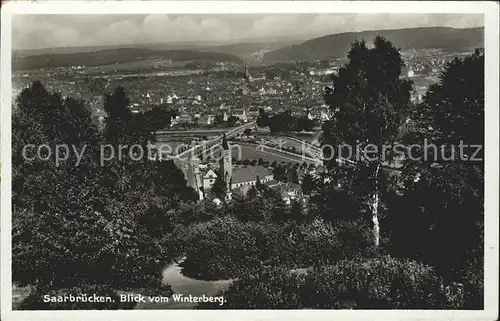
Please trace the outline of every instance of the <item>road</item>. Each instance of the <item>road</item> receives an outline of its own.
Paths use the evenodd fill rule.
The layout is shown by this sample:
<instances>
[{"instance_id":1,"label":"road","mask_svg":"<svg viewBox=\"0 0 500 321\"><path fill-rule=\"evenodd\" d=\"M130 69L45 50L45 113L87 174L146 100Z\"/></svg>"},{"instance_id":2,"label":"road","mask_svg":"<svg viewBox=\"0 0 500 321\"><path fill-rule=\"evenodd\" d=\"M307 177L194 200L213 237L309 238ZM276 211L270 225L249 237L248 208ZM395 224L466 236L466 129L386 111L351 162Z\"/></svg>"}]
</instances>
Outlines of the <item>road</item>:
<instances>
[{"instance_id":1,"label":"road","mask_svg":"<svg viewBox=\"0 0 500 321\"><path fill-rule=\"evenodd\" d=\"M189 149L178 154L177 157L182 159L186 159L191 155L195 155L197 156L203 152L203 150L208 150L213 148L217 145L221 144L223 135L221 135L204 143L203 145L198 145L194 146ZM232 129L226 132L226 138L229 139L235 136L240 133L244 132L246 129L254 127L257 123L253 120L252 122L246 123L238 127Z\"/></svg>"}]
</instances>

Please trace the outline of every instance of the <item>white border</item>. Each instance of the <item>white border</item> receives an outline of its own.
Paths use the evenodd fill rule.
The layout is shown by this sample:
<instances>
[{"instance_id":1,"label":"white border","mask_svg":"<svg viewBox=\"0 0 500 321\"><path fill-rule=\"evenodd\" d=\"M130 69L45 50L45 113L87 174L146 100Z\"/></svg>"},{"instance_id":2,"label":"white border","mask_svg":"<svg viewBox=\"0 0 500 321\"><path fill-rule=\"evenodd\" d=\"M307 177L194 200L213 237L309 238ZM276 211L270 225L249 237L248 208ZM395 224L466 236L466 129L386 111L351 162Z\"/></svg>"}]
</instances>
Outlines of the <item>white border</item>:
<instances>
[{"instance_id":1,"label":"white border","mask_svg":"<svg viewBox=\"0 0 500 321\"><path fill-rule=\"evenodd\" d=\"M499 94L499 4L494 2L468 2L396 1L361 1L357 2L343 1L254 1L144 1L111 2L87 1L49 1L23 2L14 1L3 4L1 13L1 165L1 317L5 320L108 320L113 319L128 320L158 318L165 318L177 320L230 320L239 319L243 320L268 319L276 320L329 319L335 317L342 320L367 319L396 320L404 319L495 320L498 315L498 222L499 133L498 118ZM214 311L178 310L86 311L12 311L11 280L11 100L11 14L133 14L228 13L415 13L483 13L485 18L485 88L486 92L485 103L485 147L486 151L485 164L485 310L474 311L452 310L310 310L252 310Z\"/></svg>"}]
</instances>

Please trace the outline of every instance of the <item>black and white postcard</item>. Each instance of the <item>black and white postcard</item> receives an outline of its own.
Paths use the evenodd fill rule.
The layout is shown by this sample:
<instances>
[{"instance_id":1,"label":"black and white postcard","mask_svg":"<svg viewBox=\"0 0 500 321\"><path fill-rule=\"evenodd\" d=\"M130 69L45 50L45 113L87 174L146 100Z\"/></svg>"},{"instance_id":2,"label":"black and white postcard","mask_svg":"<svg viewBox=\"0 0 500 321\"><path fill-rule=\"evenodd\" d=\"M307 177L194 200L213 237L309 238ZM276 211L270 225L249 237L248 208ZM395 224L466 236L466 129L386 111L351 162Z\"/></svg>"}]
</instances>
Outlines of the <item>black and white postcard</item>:
<instances>
[{"instance_id":1,"label":"black and white postcard","mask_svg":"<svg viewBox=\"0 0 500 321\"><path fill-rule=\"evenodd\" d=\"M200 320L416 319L495 320L498 316L498 122L499 4L494 2L290 1L72 1L34 2L12 1L2 7L1 102L1 296L2 320L135 320L139 319Z\"/></svg>"}]
</instances>

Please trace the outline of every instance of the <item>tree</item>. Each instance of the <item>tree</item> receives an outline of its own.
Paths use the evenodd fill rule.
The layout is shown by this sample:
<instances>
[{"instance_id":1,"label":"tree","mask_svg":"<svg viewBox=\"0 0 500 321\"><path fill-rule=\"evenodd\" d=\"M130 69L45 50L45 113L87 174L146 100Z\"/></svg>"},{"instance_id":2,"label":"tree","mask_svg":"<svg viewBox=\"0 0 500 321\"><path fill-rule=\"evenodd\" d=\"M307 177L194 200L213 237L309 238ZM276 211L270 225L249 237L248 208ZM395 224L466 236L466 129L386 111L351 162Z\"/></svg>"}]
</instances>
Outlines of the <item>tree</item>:
<instances>
[{"instance_id":1,"label":"tree","mask_svg":"<svg viewBox=\"0 0 500 321\"><path fill-rule=\"evenodd\" d=\"M134 125L138 130L142 130L149 133L155 132L162 129L168 128L171 122L171 118L178 115L177 111L156 106L150 110L142 114L138 114L138 115L134 117Z\"/></svg>"},{"instance_id":2,"label":"tree","mask_svg":"<svg viewBox=\"0 0 500 321\"><path fill-rule=\"evenodd\" d=\"M455 59L447 64L440 76L439 83L432 85L411 116L416 125L417 130L406 135L404 139L407 144L421 143L426 139L436 146L445 146L444 150L430 148L425 151L413 152L413 159L421 159L405 162L402 178L402 196L392 198L389 220L393 247L398 255L417 257L429 264L435 265L439 273L448 279L460 282L464 285L467 300L465 304L469 308L481 308L483 303L484 195L484 149L479 150L475 147L465 147L459 152L459 145L484 146L484 53L478 49L475 53L462 59ZM448 159L453 147L455 158ZM476 161L470 158L477 150Z\"/></svg>"},{"instance_id":3,"label":"tree","mask_svg":"<svg viewBox=\"0 0 500 321\"><path fill-rule=\"evenodd\" d=\"M263 108L259 108L259 115L258 115L256 123L257 123L257 126L262 127L267 127L269 124L269 117Z\"/></svg>"},{"instance_id":4,"label":"tree","mask_svg":"<svg viewBox=\"0 0 500 321\"><path fill-rule=\"evenodd\" d=\"M290 182L297 184L299 184L299 179L297 169L297 167L293 166L291 167L289 167L287 171L287 181Z\"/></svg>"},{"instance_id":5,"label":"tree","mask_svg":"<svg viewBox=\"0 0 500 321\"><path fill-rule=\"evenodd\" d=\"M215 115L214 122L215 125L223 124L224 122L224 115L221 113L219 113Z\"/></svg>"},{"instance_id":6,"label":"tree","mask_svg":"<svg viewBox=\"0 0 500 321\"><path fill-rule=\"evenodd\" d=\"M219 175L218 175L215 180L213 185L211 189L212 193L218 198L224 201L227 190L227 186L226 183L223 178Z\"/></svg>"},{"instance_id":7,"label":"tree","mask_svg":"<svg viewBox=\"0 0 500 321\"><path fill-rule=\"evenodd\" d=\"M304 218L304 216L300 202L294 201L291 206L290 213L290 214L292 221L297 222L301 222Z\"/></svg>"},{"instance_id":8,"label":"tree","mask_svg":"<svg viewBox=\"0 0 500 321\"><path fill-rule=\"evenodd\" d=\"M259 176L256 176L256 182L255 186L258 190L262 188L263 186L263 185L260 180Z\"/></svg>"},{"instance_id":9,"label":"tree","mask_svg":"<svg viewBox=\"0 0 500 321\"><path fill-rule=\"evenodd\" d=\"M272 133L281 132L285 132L294 130L296 127L296 119L291 114L291 112L292 111L288 110L283 112L273 115L275 116L269 117L267 122L270 129Z\"/></svg>"},{"instance_id":10,"label":"tree","mask_svg":"<svg viewBox=\"0 0 500 321\"><path fill-rule=\"evenodd\" d=\"M306 117L298 117L296 121L296 126L295 130L298 131L310 131L313 129L314 125L314 121Z\"/></svg>"},{"instance_id":11,"label":"tree","mask_svg":"<svg viewBox=\"0 0 500 321\"><path fill-rule=\"evenodd\" d=\"M311 195L312 192L315 188L315 181L314 177L310 174L309 173L305 173L302 178L301 187L302 191L304 195Z\"/></svg>"},{"instance_id":12,"label":"tree","mask_svg":"<svg viewBox=\"0 0 500 321\"><path fill-rule=\"evenodd\" d=\"M32 86L23 90L17 99L17 109L13 116L13 173L12 255L13 281L20 285L31 285L34 289L24 308L40 307L40 293L78 293L92 291L103 294L119 290L133 290L146 294L161 293L168 295L172 292L161 284L161 270L179 254L171 236L172 225L167 213L176 208L181 200L189 200L191 195L182 173L170 162L150 163L112 160L100 167L100 145L103 140L89 118L82 102L70 99L62 100L59 95L48 92L40 82L34 82ZM109 116L105 133L108 139L117 142L134 142L141 138L133 133L133 128L116 128L118 123L129 124L128 113L117 107L122 106L126 96L123 91L110 96L106 106ZM29 160L22 156L22 150L27 144L64 145L72 146L80 151L86 146L79 163L75 163L77 157L70 157L58 164L38 159ZM100 305L81 306L77 308L104 308ZM59 305L45 305L51 309L62 307ZM115 304L108 308L118 308Z\"/></svg>"},{"instance_id":13,"label":"tree","mask_svg":"<svg viewBox=\"0 0 500 321\"><path fill-rule=\"evenodd\" d=\"M105 127L104 136L107 141L111 143L125 143L132 135L132 114L129 108L130 101L123 86L118 86L112 94L105 93L104 98L104 109L107 114L105 118Z\"/></svg>"},{"instance_id":14,"label":"tree","mask_svg":"<svg viewBox=\"0 0 500 321\"><path fill-rule=\"evenodd\" d=\"M278 165L273 168L273 173L274 179L279 181L286 182L287 180L286 170L283 166L279 165Z\"/></svg>"},{"instance_id":15,"label":"tree","mask_svg":"<svg viewBox=\"0 0 500 321\"><path fill-rule=\"evenodd\" d=\"M354 42L348 54L349 63L339 69L338 75L333 76L333 90L329 90L325 95L325 101L335 116L333 120L326 122L323 126L322 144L337 147L346 144L351 147L351 152L358 152L359 156L354 160L355 165L348 169L340 171L331 171L341 177L333 177L335 182L342 181L348 189L356 193L360 204L368 204L373 224L373 241L375 245L379 246L379 212L381 192L384 188L385 172L383 167L384 161L382 153L384 146L393 144L398 133L399 126L404 121L403 117L410 103L412 85L410 81L400 78L402 68L404 63L398 50L388 41L379 36L374 39L374 48L369 49L364 42ZM333 159L325 164L330 168L337 168L337 161ZM330 157L331 151L325 150L326 157ZM343 156L347 158L344 151Z\"/></svg>"},{"instance_id":16,"label":"tree","mask_svg":"<svg viewBox=\"0 0 500 321\"><path fill-rule=\"evenodd\" d=\"M254 186L252 186L244 197L240 199L235 198L233 206L233 215L243 222L253 221L256 222L261 222L268 221L273 214L273 208L269 202L263 197L258 189Z\"/></svg>"},{"instance_id":17,"label":"tree","mask_svg":"<svg viewBox=\"0 0 500 321\"><path fill-rule=\"evenodd\" d=\"M239 118L235 116L230 116L227 121L227 125L230 127L234 127L237 123L239 120Z\"/></svg>"}]
</instances>

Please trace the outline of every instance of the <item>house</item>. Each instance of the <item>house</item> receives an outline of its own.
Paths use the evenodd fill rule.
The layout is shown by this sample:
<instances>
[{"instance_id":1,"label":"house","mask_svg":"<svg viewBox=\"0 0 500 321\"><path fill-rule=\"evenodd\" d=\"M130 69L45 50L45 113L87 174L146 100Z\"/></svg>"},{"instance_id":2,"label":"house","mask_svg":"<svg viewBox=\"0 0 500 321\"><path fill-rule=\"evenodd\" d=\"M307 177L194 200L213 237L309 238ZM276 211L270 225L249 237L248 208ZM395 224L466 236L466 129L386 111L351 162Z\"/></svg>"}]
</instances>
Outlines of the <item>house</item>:
<instances>
[{"instance_id":1,"label":"house","mask_svg":"<svg viewBox=\"0 0 500 321\"><path fill-rule=\"evenodd\" d=\"M245 109L234 109L232 112L232 116L234 116L240 119L241 121L246 122L248 121L247 115Z\"/></svg>"},{"instance_id":2,"label":"house","mask_svg":"<svg viewBox=\"0 0 500 321\"><path fill-rule=\"evenodd\" d=\"M202 185L204 190L206 191L210 189L213 185L214 184L217 177L217 175L212 169L208 169L202 176Z\"/></svg>"},{"instance_id":3,"label":"house","mask_svg":"<svg viewBox=\"0 0 500 321\"><path fill-rule=\"evenodd\" d=\"M275 89L271 87L270 86L267 90L267 94L270 95L276 95L277 93L276 89Z\"/></svg>"},{"instance_id":4,"label":"house","mask_svg":"<svg viewBox=\"0 0 500 321\"><path fill-rule=\"evenodd\" d=\"M200 125L201 124L210 125L214 123L215 119L215 116L213 115L204 115L200 117L198 121Z\"/></svg>"},{"instance_id":5,"label":"house","mask_svg":"<svg viewBox=\"0 0 500 321\"><path fill-rule=\"evenodd\" d=\"M259 108L257 107L250 107L247 114L247 118L254 118L258 117L259 113Z\"/></svg>"},{"instance_id":6,"label":"house","mask_svg":"<svg viewBox=\"0 0 500 321\"><path fill-rule=\"evenodd\" d=\"M239 87L236 91L236 95L243 96L245 96L249 94L250 93L250 89L249 88L245 86L243 86Z\"/></svg>"},{"instance_id":7,"label":"house","mask_svg":"<svg viewBox=\"0 0 500 321\"><path fill-rule=\"evenodd\" d=\"M302 196L302 192L301 187L299 184L288 182L289 183L284 183L278 184L272 187L270 187L279 193L286 204L290 204L294 200L300 199Z\"/></svg>"},{"instance_id":8,"label":"house","mask_svg":"<svg viewBox=\"0 0 500 321\"><path fill-rule=\"evenodd\" d=\"M236 189L242 187L248 187L255 186L257 181L257 176L261 183L266 183L272 181L274 178L273 174L266 167L262 166L249 166L247 167L235 167L233 170L231 180L231 189Z\"/></svg>"},{"instance_id":9,"label":"house","mask_svg":"<svg viewBox=\"0 0 500 321\"><path fill-rule=\"evenodd\" d=\"M183 123L191 123L193 122L193 118L190 115L186 114L182 114L184 115L177 116L177 122L178 124Z\"/></svg>"}]
</instances>

